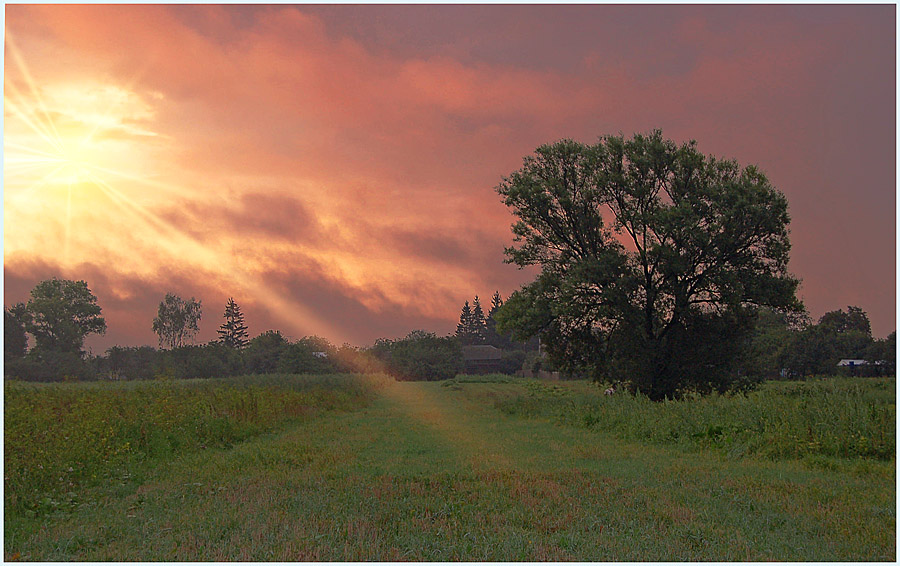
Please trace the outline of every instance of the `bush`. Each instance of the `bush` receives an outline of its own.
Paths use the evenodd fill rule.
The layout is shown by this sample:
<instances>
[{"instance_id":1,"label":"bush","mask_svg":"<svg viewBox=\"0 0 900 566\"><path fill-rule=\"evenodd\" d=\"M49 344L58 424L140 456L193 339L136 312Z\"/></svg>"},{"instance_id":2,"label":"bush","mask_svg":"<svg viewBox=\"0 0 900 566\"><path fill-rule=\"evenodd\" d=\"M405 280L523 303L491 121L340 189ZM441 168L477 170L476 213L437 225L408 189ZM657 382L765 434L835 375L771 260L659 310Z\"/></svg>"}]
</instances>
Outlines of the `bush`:
<instances>
[{"instance_id":1,"label":"bush","mask_svg":"<svg viewBox=\"0 0 900 566\"><path fill-rule=\"evenodd\" d=\"M385 364L388 372L400 380L433 380L450 379L463 370L462 348L454 336L439 338L434 334L418 330L412 332L402 339L394 341L382 339L377 341L370 352Z\"/></svg>"},{"instance_id":2,"label":"bush","mask_svg":"<svg viewBox=\"0 0 900 566\"><path fill-rule=\"evenodd\" d=\"M69 352L42 351L35 348L24 357L4 364L4 374L6 378L13 378L28 381L46 382L55 381L76 381L89 379L93 376L91 369L79 353Z\"/></svg>"}]
</instances>

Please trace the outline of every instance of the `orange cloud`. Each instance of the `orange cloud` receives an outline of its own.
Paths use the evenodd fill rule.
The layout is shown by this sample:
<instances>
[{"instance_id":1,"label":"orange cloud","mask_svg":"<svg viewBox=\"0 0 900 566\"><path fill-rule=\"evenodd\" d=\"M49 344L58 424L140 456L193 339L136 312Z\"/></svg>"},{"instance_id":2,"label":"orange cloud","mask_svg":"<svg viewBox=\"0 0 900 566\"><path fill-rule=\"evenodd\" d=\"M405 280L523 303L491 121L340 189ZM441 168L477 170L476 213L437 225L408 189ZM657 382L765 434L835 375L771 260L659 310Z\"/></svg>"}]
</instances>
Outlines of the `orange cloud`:
<instances>
[{"instance_id":1,"label":"orange cloud","mask_svg":"<svg viewBox=\"0 0 900 566\"><path fill-rule=\"evenodd\" d=\"M7 7L5 226L6 271L27 278L31 260L69 272L82 265L162 290L173 264L192 274L197 296L219 297L240 291L252 302L255 293L278 300L268 305L260 298L255 315L294 334L336 332L367 340L400 328L386 314L411 325L451 332L462 300L500 289L504 296L534 275L501 263L512 218L492 188L538 145L564 137L590 141L604 133L644 131L658 126L674 139L698 138L702 151L761 165L790 199L795 219L795 272L822 273L814 250L830 237L825 228L838 214L820 211L816 188L839 195L837 164L817 162L827 131L846 133L856 117L823 114L836 68L874 92L893 91L892 81L878 82L881 68L849 65L858 60L871 61L882 43L859 48L872 20L884 19L885 10L775 8L595 7L420 7L410 10L403 26L373 17L342 26L339 14L385 14L403 7L12 5ZM816 309L831 310L847 303L827 291L828 277L816 283L806 278ZM455 27L439 41L416 37L415 20ZM861 158L880 180L893 181L891 157ZM45 141L52 123L61 139L78 142L82 152L62 151ZM885 200L873 195L864 206L881 214ZM55 174L52 158L73 163ZM892 99L868 105L887 112ZM892 30L867 35L892 41ZM887 268L879 277L887 286L894 278ZM882 236L870 233L860 249ZM865 125L878 122L863 111ZM893 225L884 217L873 226Z\"/></svg>"}]
</instances>

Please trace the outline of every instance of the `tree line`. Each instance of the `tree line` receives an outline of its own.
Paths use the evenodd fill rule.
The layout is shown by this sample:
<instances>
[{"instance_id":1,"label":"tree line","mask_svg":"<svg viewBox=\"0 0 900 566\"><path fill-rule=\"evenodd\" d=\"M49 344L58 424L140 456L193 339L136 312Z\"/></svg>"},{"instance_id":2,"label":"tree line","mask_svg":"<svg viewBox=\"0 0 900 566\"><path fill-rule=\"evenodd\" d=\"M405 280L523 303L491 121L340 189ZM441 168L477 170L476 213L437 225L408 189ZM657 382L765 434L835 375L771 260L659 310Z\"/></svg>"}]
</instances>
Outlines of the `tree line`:
<instances>
[{"instance_id":1,"label":"tree line","mask_svg":"<svg viewBox=\"0 0 900 566\"><path fill-rule=\"evenodd\" d=\"M152 324L161 350L121 348L96 359L95 375L118 372L121 365L180 376L227 375L231 372L379 370L407 379L442 379L461 371L463 347L485 345L500 348L509 367L539 365L567 376L620 383L657 401L692 393L741 391L766 378L796 378L817 374L834 374L842 357L868 361L851 369L858 374L895 372L895 332L882 341L873 339L867 315L859 307L830 311L813 324L796 294L800 280L788 271L790 248L788 202L759 168L700 153L694 140L678 145L655 130L647 134L602 136L595 145L565 140L539 147L495 189L518 220L512 226L514 245L506 249L507 263L541 269L537 278L503 300L496 291L486 315L478 296L463 305L455 335L443 337L417 330L400 340L379 340L369 349L337 348L314 336L291 342L272 330L249 340L239 307L230 298L217 341L199 346L189 344L197 332L202 309L199 301L166 295ZM37 284L28 303L5 308L6 374L21 377L63 375L85 366L81 349L85 334L107 330L98 305L85 283L53 279ZM26 354L26 332L34 337L35 347Z\"/></svg>"},{"instance_id":2,"label":"tree line","mask_svg":"<svg viewBox=\"0 0 900 566\"><path fill-rule=\"evenodd\" d=\"M338 347L322 337L310 336L291 341L278 330L268 330L250 339L241 307L230 297L226 303L217 339L205 344L193 344L202 316L202 302L193 297L185 299L169 292L160 303L151 326L159 341L159 348L113 346L100 356L87 355L83 350L84 338L91 333L104 334L107 328L96 298L85 282L54 278L36 284L27 303L18 303L4 309L4 360L6 377L37 381L108 379L195 378L219 377L243 374L383 372L402 380L431 380L452 378L463 370L462 343L456 336L441 337L423 330L414 330L401 339L378 339L370 348L360 348L345 344ZM28 335L32 335L34 346L28 349Z\"/></svg>"},{"instance_id":3,"label":"tree line","mask_svg":"<svg viewBox=\"0 0 900 566\"><path fill-rule=\"evenodd\" d=\"M100 356L87 356L82 349L84 338L91 333L104 333L107 328L96 299L85 282L52 279L37 284L28 303L19 303L5 309L4 356L6 377L37 381L108 379L207 378L245 374L386 372L402 380L435 380L451 378L464 371L461 348L467 345L489 345L502 349L501 371L512 374L523 368L562 369L555 362L540 355L536 337L524 344L498 332L494 318L504 303L497 291L487 316L480 317L480 298L464 303L455 335L443 337L419 329L400 339L378 339L369 349L343 345L338 347L322 337L310 336L292 341L276 330L268 330L250 339L240 306L230 297L226 303L217 339L201 345L189 343L198 332L203 305L193 297L187 300L168 293L151 324L159 339L159 348L113 346ZM840 370L857 376L895 374L895 331L884 339L873 339L868 315L859 307L851 306L846 309L827 312L815 324L804 315L789 316L770 309L760 309L741 360L743 372L754 379L794 379L838 373L837 362L843 358L867 360L868 364ZM565 377L586 377L581 374L563 371ZM34 346L28 350L28 333L34 338Z\"/></svg>"}]
</instances>

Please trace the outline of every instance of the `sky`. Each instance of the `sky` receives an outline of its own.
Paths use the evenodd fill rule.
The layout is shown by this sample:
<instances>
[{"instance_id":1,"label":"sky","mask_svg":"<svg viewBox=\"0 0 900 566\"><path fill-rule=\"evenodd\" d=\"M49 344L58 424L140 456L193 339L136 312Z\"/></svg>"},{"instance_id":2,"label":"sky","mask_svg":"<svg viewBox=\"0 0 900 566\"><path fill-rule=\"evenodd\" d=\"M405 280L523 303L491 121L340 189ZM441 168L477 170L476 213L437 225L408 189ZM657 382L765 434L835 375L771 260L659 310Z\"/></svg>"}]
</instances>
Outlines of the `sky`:
<instances>
[{"instance_id":1,"label":"sky","mask_svg":"<svg viewBox=\"0 0 900 566\"><path fill-rule=\"evenodd\" d=\"M814 321L828 311L855 305L868 312L876 338L896 328L896 69L895 6L611 6L452 6L6 5L5 10L4 105L4 304L25 301L36 283L51 276L85 281L97 297L109 329L105 336L90 336L85 344L97 354L114 345L157 345L150 324L166 292L203 301L199 343L214 339L229 296L242 308L251 337L273 328L294 339L313 334L359 346L422 329L443 335L454 332L462 303L478 295L486 305L495 289L505 298L537 275L503 262L513 220L494 188L540 145L567 138L593 144L600 135L645 133L657 128L676 143L695 139L701 152L758 166L790 202L793 274L803 280L799 293Z\"/></svg>"}]
</instances>

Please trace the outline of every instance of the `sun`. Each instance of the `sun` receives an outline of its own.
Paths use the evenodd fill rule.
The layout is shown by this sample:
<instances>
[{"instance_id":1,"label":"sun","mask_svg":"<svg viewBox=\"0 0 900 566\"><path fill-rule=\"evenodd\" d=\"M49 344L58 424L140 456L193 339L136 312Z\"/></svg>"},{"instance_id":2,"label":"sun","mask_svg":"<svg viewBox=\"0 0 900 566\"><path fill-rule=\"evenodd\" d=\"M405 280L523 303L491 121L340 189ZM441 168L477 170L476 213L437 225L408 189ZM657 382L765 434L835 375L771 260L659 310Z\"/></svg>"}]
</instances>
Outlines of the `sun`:
<instances>
[{"instance_id":1,"label":"sun","mask_svg":"<svg viewBox=\"0 0 900 566\"><path fill-rule=\"evenodd\" d=\"M58 171L54 176L53 181L72 186L80 185L91 182L91 178L101 166L98 152L95 148L91 148L88 139L74 140L62 139L58 160L59 165Z\"/></svg>"}]
</instances>

